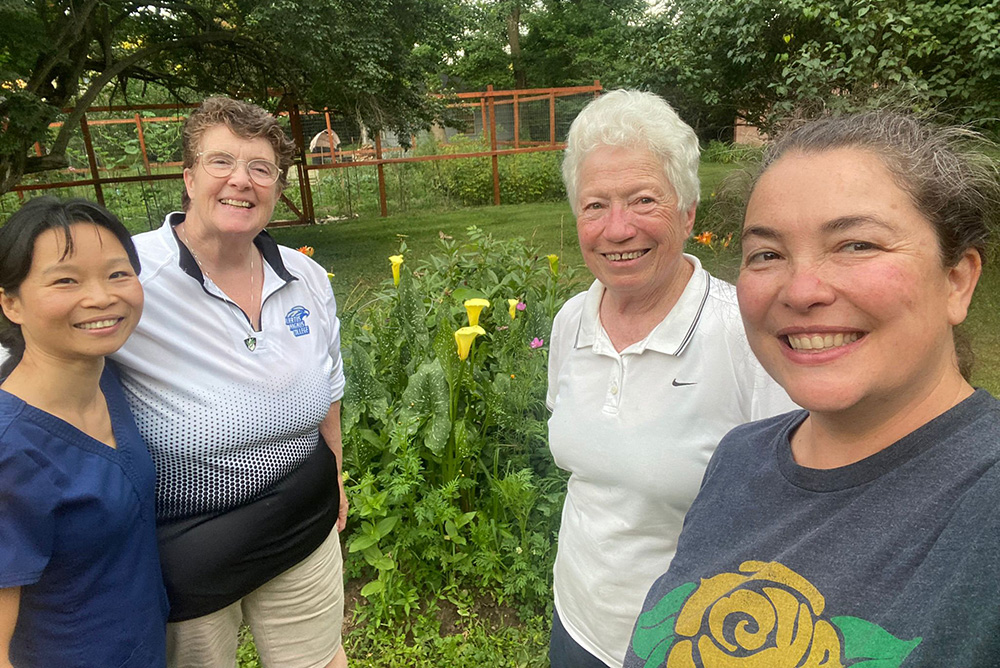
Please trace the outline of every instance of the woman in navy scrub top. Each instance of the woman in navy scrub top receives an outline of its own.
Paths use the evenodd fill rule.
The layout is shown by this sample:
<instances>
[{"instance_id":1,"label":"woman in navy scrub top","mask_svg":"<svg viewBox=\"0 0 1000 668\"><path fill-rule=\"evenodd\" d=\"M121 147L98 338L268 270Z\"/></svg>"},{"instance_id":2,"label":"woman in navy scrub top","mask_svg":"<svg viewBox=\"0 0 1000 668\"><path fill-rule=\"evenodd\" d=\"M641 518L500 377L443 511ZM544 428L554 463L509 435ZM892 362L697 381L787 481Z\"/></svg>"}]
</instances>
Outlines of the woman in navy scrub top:
<instances>
[{"instance_id":1,"label":"woman in navy scrub top","mask_svg":"<svg viewBox=\"0 0 1000 668\"><path fill-rule=\"evenodd\" d=\"M11 355L0 369L0 586L0 668L42 667L153 668L165 666L165 628L167 608L156 547L154 507L154 468L125 401L115 368L104 359L123 344L142 315L143 295L137 276L141 267L126 228L104 208L82 200L61 201L46 196L26 203L0 230L0 302L6 322L1 341Z\"/></svg>"}]
</instances>

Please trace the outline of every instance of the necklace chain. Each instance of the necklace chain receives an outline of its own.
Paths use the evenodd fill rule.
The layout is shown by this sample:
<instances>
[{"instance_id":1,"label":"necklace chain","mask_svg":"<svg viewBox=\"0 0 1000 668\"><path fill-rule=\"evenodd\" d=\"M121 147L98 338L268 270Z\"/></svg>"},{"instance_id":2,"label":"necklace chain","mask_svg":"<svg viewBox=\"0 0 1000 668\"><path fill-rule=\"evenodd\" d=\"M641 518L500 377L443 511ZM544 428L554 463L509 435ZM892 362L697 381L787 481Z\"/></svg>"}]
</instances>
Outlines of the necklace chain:
<instances>
[{"instance_id":1,"label":"necklace chain","mask_svg":"<svg viewBox=\"0 0 1000 668\"><path fill-rule=\"evenodd\" d=\"M251 248L250 265L250 314L245 314L250 326L247 332L247 336L244 340L244 344L251 352L255 350L257 341L253 327L253 318L256 293L255 286L255 277L254 256L257 254L256 249L252 244ZM202 273L207 277L211 279L211 275L207 270L201 261L193 247L189 241L185 231L182 227L179 231L186 247L191 254ZM230 299L226 299L225 301L231 312L234 306L239 310L239 306ZM238 313L234 313L241 325L242 323Z\"/></svg>"}]
</instances>

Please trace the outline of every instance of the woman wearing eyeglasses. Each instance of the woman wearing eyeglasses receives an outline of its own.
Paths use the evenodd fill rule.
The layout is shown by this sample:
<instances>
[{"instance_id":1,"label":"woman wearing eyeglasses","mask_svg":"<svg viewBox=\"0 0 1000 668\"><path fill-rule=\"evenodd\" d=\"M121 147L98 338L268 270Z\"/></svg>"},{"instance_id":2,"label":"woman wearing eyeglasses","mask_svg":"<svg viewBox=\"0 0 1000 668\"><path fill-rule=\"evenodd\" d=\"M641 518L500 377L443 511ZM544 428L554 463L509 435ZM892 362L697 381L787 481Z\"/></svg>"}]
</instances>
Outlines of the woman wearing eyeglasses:
<instances>
[{"instance_id":1,"label":"woman wearing eyeglasses","mask_svg":"<svg viewBox=\"0 0 1000 668\"><path fill-rule=\"evenodd\" d=\"M136 237L147 304L144 317L128 345L118 353L127 396L157 468L157 515L160 552L172 611L167 633L170 668L233 667L241 621L249 624L265 667L316 668L347 666L340 638L343 613L342 561L338 533L344 526L347 509L341 478L340 400L344 387L335 300L325 270L303 254L277 245L265 231L292 161L293 146L275 119L257 106L224 98L209 98L187 119L183 130L184 178L183 211L169 214L162 228Z\"/></svg>"}]
</instances>

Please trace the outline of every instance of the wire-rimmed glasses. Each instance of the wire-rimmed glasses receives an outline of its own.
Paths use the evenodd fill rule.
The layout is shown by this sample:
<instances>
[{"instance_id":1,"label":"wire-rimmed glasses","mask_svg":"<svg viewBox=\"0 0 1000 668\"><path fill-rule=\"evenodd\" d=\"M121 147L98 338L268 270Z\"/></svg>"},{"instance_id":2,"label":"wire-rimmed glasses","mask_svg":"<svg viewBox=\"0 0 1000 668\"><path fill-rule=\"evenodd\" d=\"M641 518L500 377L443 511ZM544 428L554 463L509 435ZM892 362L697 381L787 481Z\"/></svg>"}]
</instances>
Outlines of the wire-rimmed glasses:
<instances>
[{"instance_id":1,"label":"wire-rimmed glasses","mask_svg":"<svg viewBox=\"0 0 1000 668\"><path fill-rule=\"evenodd\" d=\"M215 177L224 178L234 173L240 163L245 163L247 172L253 182L261 186L272 186L278 179L281 173L277 164L265 159L255 159L247 161L241 160L226 151L216 150L198 152L196 160L200 159L203 167L208 174Z\"/></svg>"}]
</instances>

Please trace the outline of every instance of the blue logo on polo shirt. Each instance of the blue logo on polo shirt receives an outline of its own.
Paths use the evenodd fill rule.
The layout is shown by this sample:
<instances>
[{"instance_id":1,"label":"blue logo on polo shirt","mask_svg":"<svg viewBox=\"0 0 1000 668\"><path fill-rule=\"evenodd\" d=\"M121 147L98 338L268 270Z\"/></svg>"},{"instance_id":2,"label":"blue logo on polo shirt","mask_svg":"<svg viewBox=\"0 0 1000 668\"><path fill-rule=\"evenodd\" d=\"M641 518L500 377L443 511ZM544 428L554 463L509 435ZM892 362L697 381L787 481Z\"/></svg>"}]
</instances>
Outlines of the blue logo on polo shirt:
<instances>
[{"instance_id":1,"label":"blue logo on polo shirt","mask_svg":"<svg viewBox=\"0 0 1000 668\"><path fill-rule=\"evenodd\" d=\"M302 306L294 306L288 312L285 317L285 322L294 336L298 337L308 335L310 331L308 324L307 326L304 319L310 315L309 310Z\"/></svg>"}]
</instances>

